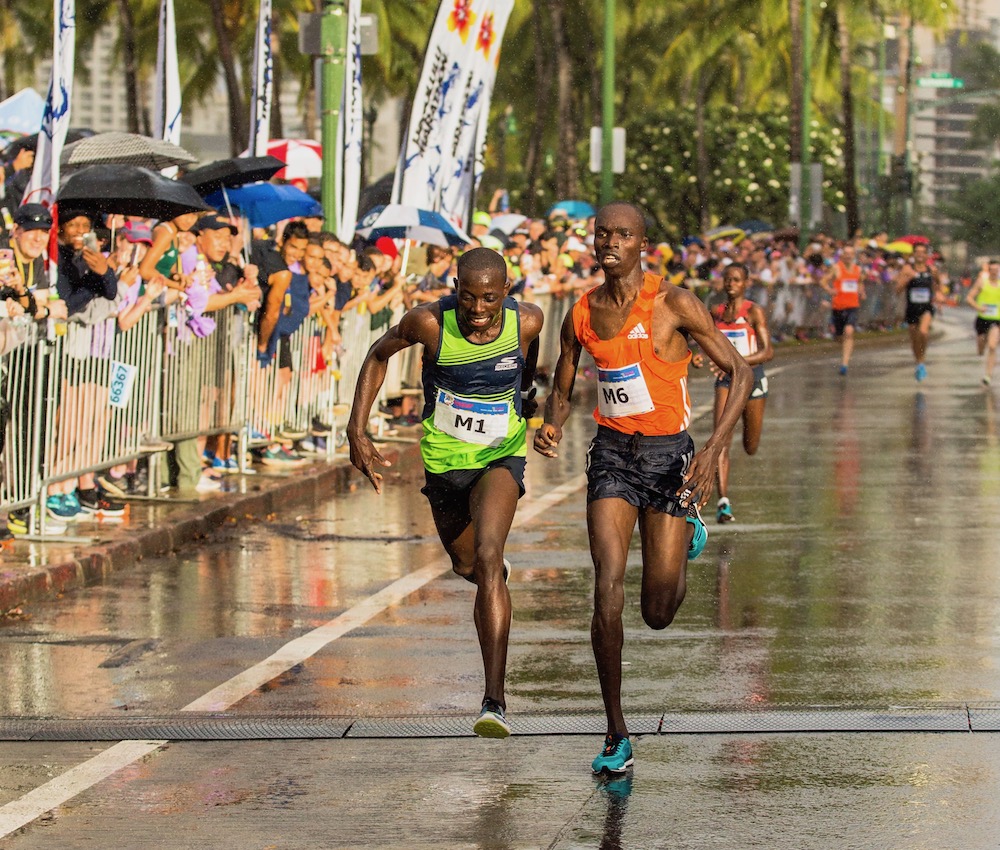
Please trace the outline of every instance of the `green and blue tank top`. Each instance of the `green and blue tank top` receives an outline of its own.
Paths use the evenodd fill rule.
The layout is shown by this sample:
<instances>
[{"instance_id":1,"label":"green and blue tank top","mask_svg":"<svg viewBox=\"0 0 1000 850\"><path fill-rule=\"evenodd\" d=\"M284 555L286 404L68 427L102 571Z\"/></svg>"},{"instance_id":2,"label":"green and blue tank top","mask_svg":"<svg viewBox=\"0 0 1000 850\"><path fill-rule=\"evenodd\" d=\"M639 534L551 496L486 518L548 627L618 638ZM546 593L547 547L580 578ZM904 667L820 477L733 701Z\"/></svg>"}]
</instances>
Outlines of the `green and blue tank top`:
<instances>
[{"instance_id":1,"label":"green and blue tank top","mask_svg":"<svg viewBox=\"0 0 1000 850\"><path fill-rule=\"evenodd\" d=\"M437 474L459 469L479 469L502 457L526 456L526 423L521 414L520 386L525 363L520 344L520 321L517 302L509 297L504 299L501 332L494 341L483 344L471 343L460 332L456 313L457 296L451 295L441 299L441 333L437 352L424 352L422 376L425 402L422 417L421 455L426 469Z\"/></svg>"}]
</instances>

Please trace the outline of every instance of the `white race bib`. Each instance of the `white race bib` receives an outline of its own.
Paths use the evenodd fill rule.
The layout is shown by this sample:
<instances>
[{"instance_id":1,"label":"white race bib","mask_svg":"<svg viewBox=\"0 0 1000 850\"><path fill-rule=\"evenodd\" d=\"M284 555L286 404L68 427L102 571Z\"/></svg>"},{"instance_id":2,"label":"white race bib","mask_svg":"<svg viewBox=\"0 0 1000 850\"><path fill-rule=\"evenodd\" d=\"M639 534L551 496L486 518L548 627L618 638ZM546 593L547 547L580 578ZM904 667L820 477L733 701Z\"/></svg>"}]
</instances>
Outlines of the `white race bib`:
<instances>
[{"instance_id":1,"label":"white race bib","mask_svg":"<svg viewBox=\"0 0 1000 850\"><path fill-rule=\"evenodd\" d=\"M840 289L842 293L857 293L859 290L859 282L855 279L845 279L840 281Z\"/></svg>"},{"instance_id":2,"label":"white race bib","mask_svg":"<svg viewBox=\"0 0 1000 850\"><path fill-rule=\"evenodd\" d=\"M994 304L983 305L985 306L981 315L985 318L995 319L1000 317L1000 305Z\"/></svg>"},{"instance_id":3,"label":"white race bib","mask_svg":"<svg viewBox=\"0 0 1000 850\"><path fill-rule=\"evenodd\" d=\"M508 437L510 409L510 402L481 402L460 397L440 389L437 395L434 417L434 425L441 431L463 442L489 446L498 446Z\"/></svg>"},{"instance_id":4,"label":"white race bib","mask_svg":"<svg viewBox=\"0 0 1000 850\"><path fill-rule=\"evenodd\" d=\"M110 381L109 404L113 407L123 408L127 407L131 398L137 372L137 367L117 361L113 361L111 365Z\"/></svg>"},{"instance_id":5,"label":"white race bib","mask_svg":"<svg viewBox=\"0 0 1000 850\"><path fill-rule=\"evenodd\" d=\"M910 289L909 303L918 304L928 304L931 300L931 291L929 288L922 287Z\"/></svg>"},{"instance_id":6,"label":"white race bib","mask_svg":"<svg viewBox=\"0 0 1000 850\"><path fill-rule=\"evenodd\" d=\"M598 369L598 408L601 415L608 418L617 418L648 413L655 409L639 364L633 364L616 369Z\"/></svg>"},{"instance_id":7,"label":"white race bib","mask_svg":"<svg viewBox=\"0 0 1000 850\"><path fill-rule=\"evenodd\" d=\"M722 333L734 346L740 355L745 357L753 353L751 347L748 328L738 328L736 329L723 329Z\"/></svg>"}]
</instances>

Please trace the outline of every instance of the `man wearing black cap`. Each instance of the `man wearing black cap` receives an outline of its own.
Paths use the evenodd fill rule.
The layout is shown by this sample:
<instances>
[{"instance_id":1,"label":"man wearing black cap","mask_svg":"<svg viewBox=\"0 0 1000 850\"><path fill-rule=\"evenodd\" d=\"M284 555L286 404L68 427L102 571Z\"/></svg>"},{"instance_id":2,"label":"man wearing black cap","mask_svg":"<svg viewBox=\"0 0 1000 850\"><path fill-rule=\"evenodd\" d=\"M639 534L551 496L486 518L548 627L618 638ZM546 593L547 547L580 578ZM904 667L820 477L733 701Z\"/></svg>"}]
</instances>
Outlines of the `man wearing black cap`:
<instances>
[{"instance_id":1,"label":"man wearing black cap","mask_svg":"<svg viewBox=\"0 0 1000 850\"><path fill-rule=\"evenodd\" d=\"M14 227L10 236L0 237L0 251L9 250L12 256L9 266L6 262L0 263L0 285L18 290L18 301L28 314L38 319L55 318L66 318L66 306L61 300L48 300L48 282L45 266L45 255L49 240L52 218L47 208L40 204L26 204L16 209L13 216Z\"/></svg>"}]
</instances>

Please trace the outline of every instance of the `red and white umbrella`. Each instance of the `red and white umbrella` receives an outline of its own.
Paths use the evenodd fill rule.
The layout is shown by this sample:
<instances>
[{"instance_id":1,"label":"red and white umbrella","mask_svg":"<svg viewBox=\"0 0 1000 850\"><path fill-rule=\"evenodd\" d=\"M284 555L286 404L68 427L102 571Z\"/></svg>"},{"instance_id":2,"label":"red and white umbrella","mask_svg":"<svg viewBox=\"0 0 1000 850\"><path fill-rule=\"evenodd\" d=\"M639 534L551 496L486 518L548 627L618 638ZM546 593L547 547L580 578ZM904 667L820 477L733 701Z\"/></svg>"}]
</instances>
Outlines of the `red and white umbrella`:
<instances>
[{"instance_id":1,"label":"red and white umbrella","mask_svg":"<svg viewBox=\"0 0 1000 850\"><path fill-rule=\"evenodd\" d=\"M267 149L267 154L273 156L286 163L286 167L275 174L275 178L287 180L318 178L322 176L322 151L321 144L313 140L283 139L270 140Z\"/></svg>"}]
</instances>

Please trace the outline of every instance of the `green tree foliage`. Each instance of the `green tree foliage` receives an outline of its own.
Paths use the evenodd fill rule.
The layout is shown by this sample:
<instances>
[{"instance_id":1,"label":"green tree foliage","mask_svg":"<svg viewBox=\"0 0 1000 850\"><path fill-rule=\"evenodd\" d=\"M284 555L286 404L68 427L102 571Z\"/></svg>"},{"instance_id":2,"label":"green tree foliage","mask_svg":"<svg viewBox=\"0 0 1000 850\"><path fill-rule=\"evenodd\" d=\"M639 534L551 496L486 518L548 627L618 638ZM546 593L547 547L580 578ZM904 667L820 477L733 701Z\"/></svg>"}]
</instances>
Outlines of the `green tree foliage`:
<instances>
[{"instance_id":1,"label":"green tree foliage","mask_svg":"<svg viewBox=\"0 0 1000 850\"><path fill-rule=\"evenodd\" d=\"M993 251L1000 242L1000 173L990 177L966 183L956 194L958 200L942 204L939 211L953 222L952 235L955 240L967 242L976 248Z\"/></svg>"}]
</instances>

